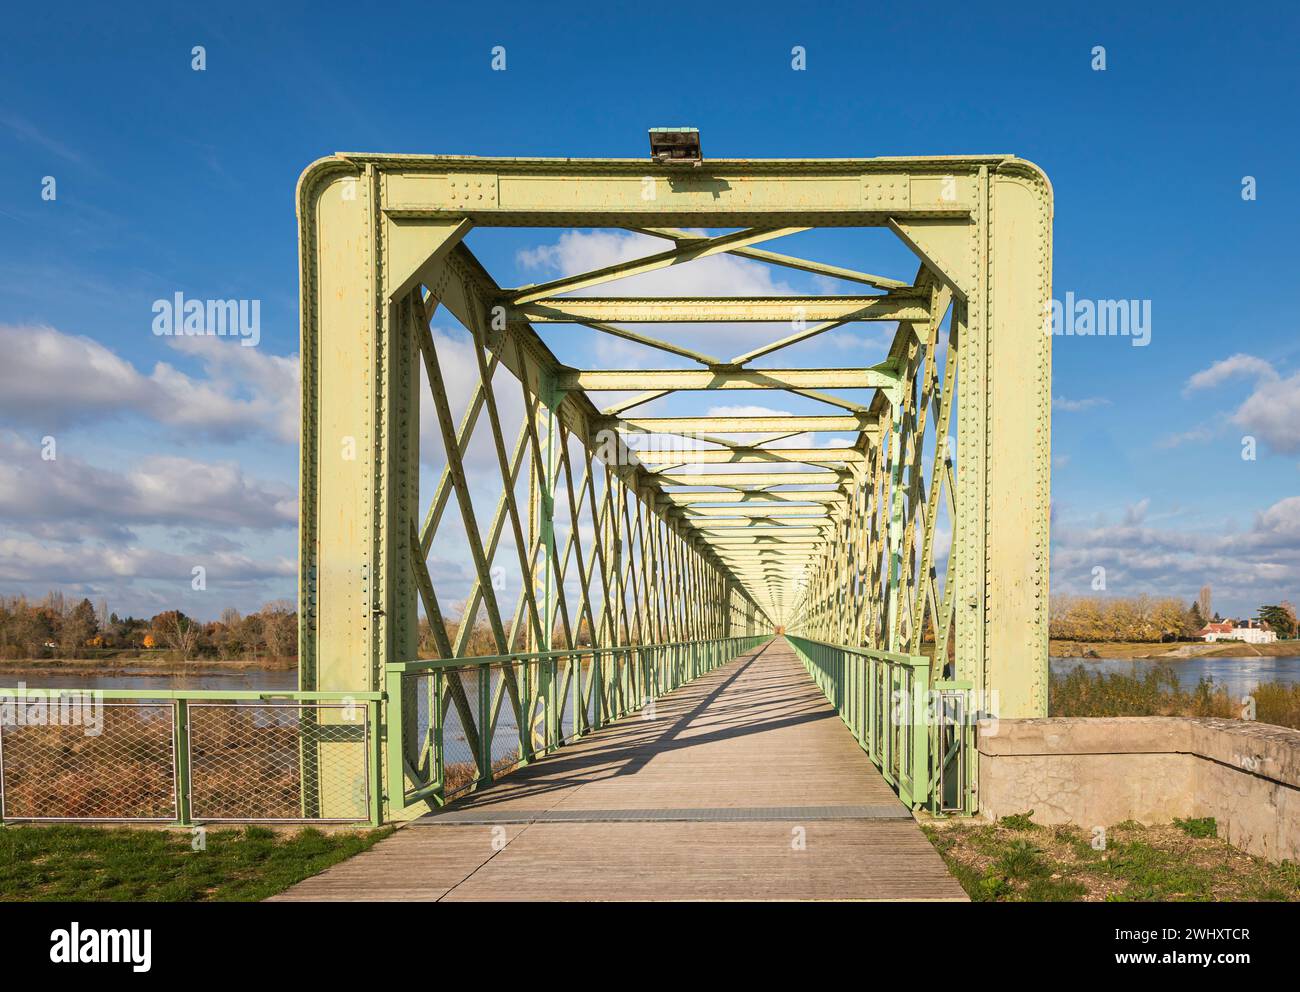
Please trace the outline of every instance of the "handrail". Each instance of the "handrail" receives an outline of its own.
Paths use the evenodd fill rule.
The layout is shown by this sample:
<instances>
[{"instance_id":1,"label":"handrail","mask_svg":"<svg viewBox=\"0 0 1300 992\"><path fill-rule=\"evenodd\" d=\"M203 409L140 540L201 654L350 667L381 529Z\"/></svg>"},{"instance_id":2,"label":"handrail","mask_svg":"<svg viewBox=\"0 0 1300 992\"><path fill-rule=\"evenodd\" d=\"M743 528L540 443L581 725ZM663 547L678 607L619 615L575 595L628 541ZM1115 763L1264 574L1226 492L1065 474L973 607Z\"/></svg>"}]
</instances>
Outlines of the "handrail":
<instances>
[{"instance_id":1,"label":"handrail","mask_svg":"<svg viewBox=\"0 0 1300 992\"><path fill-rule=\"evenodd\" d=\"M954 695L966 696L970 683L931 680L931 658L849 645L834 644L786 634L810 674L884 778L913 810L926 806L933 812L971 811L966 763L969 759L972 727L962 701L955 705L960 714L955 720L948 715L954 708Z\"/></svg>"},{"instance_id":2,"label":"handrail","mask_svg":"<svg viewBox=\"0 0 1300 992\"><path fill-rule=\"evenodd\" d=\"M267 701L282 699L311 702L318 701L375 701L383 699L383 692L272 690L209 690L123 689L86 687L46 687L25 685L17 687L0 687L0 697L39 694L44 697L96 694L105 699L152 700L234 700Z\"/></svg>"}]
</instances>

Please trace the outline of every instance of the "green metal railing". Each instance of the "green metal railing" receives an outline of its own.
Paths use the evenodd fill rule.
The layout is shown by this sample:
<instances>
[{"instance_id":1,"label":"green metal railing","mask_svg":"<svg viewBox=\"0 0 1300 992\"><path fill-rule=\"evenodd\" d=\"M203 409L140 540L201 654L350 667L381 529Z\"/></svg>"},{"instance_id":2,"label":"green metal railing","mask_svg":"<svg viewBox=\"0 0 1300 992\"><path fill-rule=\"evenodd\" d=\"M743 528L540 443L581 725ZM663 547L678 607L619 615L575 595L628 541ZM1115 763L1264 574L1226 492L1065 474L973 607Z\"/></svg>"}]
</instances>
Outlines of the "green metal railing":
<instances>
[{"instance_id":1,"label":"green metal railing","mask_svg":"<svg viewBox=\"0 0 1300 992\"><path fill-rule=\"evenodd\" d=\"M928 657L831 644L786 634L788 641L868 756L905 803L915 810L924 807L935 813L974 811L968 763L974 757L972 726L966 707L970 683L931 679L931 662Z\"/></svg>"},{"instance_id":2,"label":"green metal railing","mask_svg":"<svg viewBox=\"0 0 1300 992\"><path fill-rule=\"evenodd\" d=\"M768 635L706 641L396 663L387 665L385 692L298 692L51 689L0 689L0 821L60 820L152 822L181 825L210 822L325 822L377 824L416 802L439 804L625 716L651 707L654 700L767 641Z\"/></svg>"},{"instance_id":3,"label":"green metal railing","mask_svg":"<svg viewBox=\"0 0 1300 992\"><path fill-rule=\"evenodd\" d=\"M485 657L411 661L386 665L388 801L391 813L420 802L441 805L457 795L484 786L511 769L527 763L616 720L651 706L654 700L771 639L769 634L692 642L538 652Z\"/></svg>"},{"instance_id":4,"label":"green metal railing","mask_svg":"<svg viewBox=\"0 0 1300 992\"><path fill-rule=\"evenodd\" d=\"M304 692L48 689L0 689L0 821L36 820L149 821L182 825L206 822L381 822L381 693Z\"/></svg>"}]
</instances>

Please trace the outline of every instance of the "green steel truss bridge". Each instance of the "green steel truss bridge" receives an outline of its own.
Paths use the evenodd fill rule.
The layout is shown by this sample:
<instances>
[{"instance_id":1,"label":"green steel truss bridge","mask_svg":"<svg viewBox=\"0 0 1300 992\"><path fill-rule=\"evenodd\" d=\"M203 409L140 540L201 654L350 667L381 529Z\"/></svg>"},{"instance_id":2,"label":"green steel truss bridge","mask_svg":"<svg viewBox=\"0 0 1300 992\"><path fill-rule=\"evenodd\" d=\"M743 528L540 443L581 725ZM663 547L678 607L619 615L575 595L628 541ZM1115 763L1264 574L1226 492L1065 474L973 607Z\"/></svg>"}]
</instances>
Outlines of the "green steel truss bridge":
<instances>
[{"instance_id":1,"label":"green steel truss bridge","mask_svg":"<svg viewBox=\"0 0 1300 992\"><path fill-rule=\"evenodd\" d=\"M187 822L229 819L399 820L453 810L542 771L584 739L613 733L726 672L788 656L868 770L904 808L973 813L979 802L970 726L977 715L1034 716L1046 714L1050 397L1051 189L1036 166L1007 155L816 160L581 160L339 154L313 163L299 182L302 408L299 692L286 694L118 693L106 708L104 754L153 754L155 791L66 808L31 785L44 752L31 727L4 731L5 818L66 815ZM662 251L530 286L501 286L465 243L473 228L610 228L659 238ZM826 278L846 295L749 297L720 284L708 297L620 296L620 280L721 255ZM783 252L782 238L825 228L886 228L915 254L913 270L876 274ZM886 359L868 367L801 367L799 346L829 332L864 334L875 321L894 331ZM563 365L538 332L609 338L619 349L588 348L591 365ZM708 329L735 323L771 329L766 342L733 356ZM686 345L650 333L668 324L707 325ZM596 356L635 351L634 367L597 365ZM457 325L464 345L453 353L439 326ZM706 416L710 400L742 412ZM420 491L421 465L437 480Z\"/></svg>"}]
</instances>

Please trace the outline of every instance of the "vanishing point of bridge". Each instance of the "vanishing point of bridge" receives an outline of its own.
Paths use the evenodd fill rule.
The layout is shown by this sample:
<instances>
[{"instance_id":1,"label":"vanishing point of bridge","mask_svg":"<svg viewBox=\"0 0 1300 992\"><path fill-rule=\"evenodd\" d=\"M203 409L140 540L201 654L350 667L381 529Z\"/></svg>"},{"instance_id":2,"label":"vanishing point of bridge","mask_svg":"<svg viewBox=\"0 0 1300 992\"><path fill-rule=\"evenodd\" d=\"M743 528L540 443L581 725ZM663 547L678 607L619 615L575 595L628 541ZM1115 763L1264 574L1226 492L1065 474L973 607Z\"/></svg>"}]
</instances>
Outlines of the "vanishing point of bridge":
<instances>
[{"instance_id":1,"label":"vanishing point of bridge","mask_svg":"<svg viewBox=\"0 0 1300 992\"><path fill-rule=\"evenodd\" d=\"M593 160L339 154L313 164L299 182L303 402L300 549L300 689L295 693L114 692L97 752L157 765L77 804L39 785L74 753L29 728L4 732L3 817L416 822L366 857L304 884L303 894L582 897L614 884L627 896L959 896L909 813L972 813L980 802L971 726L977 717L1046 714L1050 372L1051 190L1038 168L1008 155L817 160L701 160L693 131L652 132L652 159ZM663 250L533 285L502 287L471 248L495 258L494 228L616 229L657 238ZM723 283L683 296L619 295L620 282L724 256L812 280L826 295L748 296ZM907 270L878 275L853 266L854 247L867 237L895 238L910 251ZM875 345L880 361L851 364Z\"/></svg>"}]
</instances>

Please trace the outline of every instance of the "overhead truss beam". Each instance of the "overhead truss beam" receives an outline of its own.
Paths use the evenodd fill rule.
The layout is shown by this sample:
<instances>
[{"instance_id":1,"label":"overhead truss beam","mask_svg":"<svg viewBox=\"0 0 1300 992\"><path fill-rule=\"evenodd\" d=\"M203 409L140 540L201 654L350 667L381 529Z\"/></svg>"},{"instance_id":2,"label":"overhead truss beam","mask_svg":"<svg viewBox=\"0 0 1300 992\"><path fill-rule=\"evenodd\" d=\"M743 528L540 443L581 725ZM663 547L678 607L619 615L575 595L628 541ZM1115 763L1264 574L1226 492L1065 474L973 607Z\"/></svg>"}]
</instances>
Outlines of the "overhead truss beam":
<instances>
[{"instance_id":1,"label":"overhead truss beam","mask_svg":"<svg viewBox=\"0 0 1300 992\"><path fill-rule=\"evenodd\" d=\"M512 304L505 298L495 305L503 306L507 322L517 325L545 323L686 323L749 322L795 324L826 321L912 321L926 319L928 301L908 289L877 296L804 297L718 297L696 298L624 297L613 298L583 297L566 298L546 297L524 304Z\"/></svg>"},{"instance_id":2,"label":"overhead truss beam","mask_svg":"<svg viewBox=\"0 0 1300 992\"><path fill-rule=\"evenodd\" d=\"M675 390L827 388L842 389L874 389L892 386L898 382L898 374L887 365L874 368L726 370L640 370L634 371L568 370L558 374L557 383L559 389L597 391L640 389Z\"/></svg>"}]
</instances>

